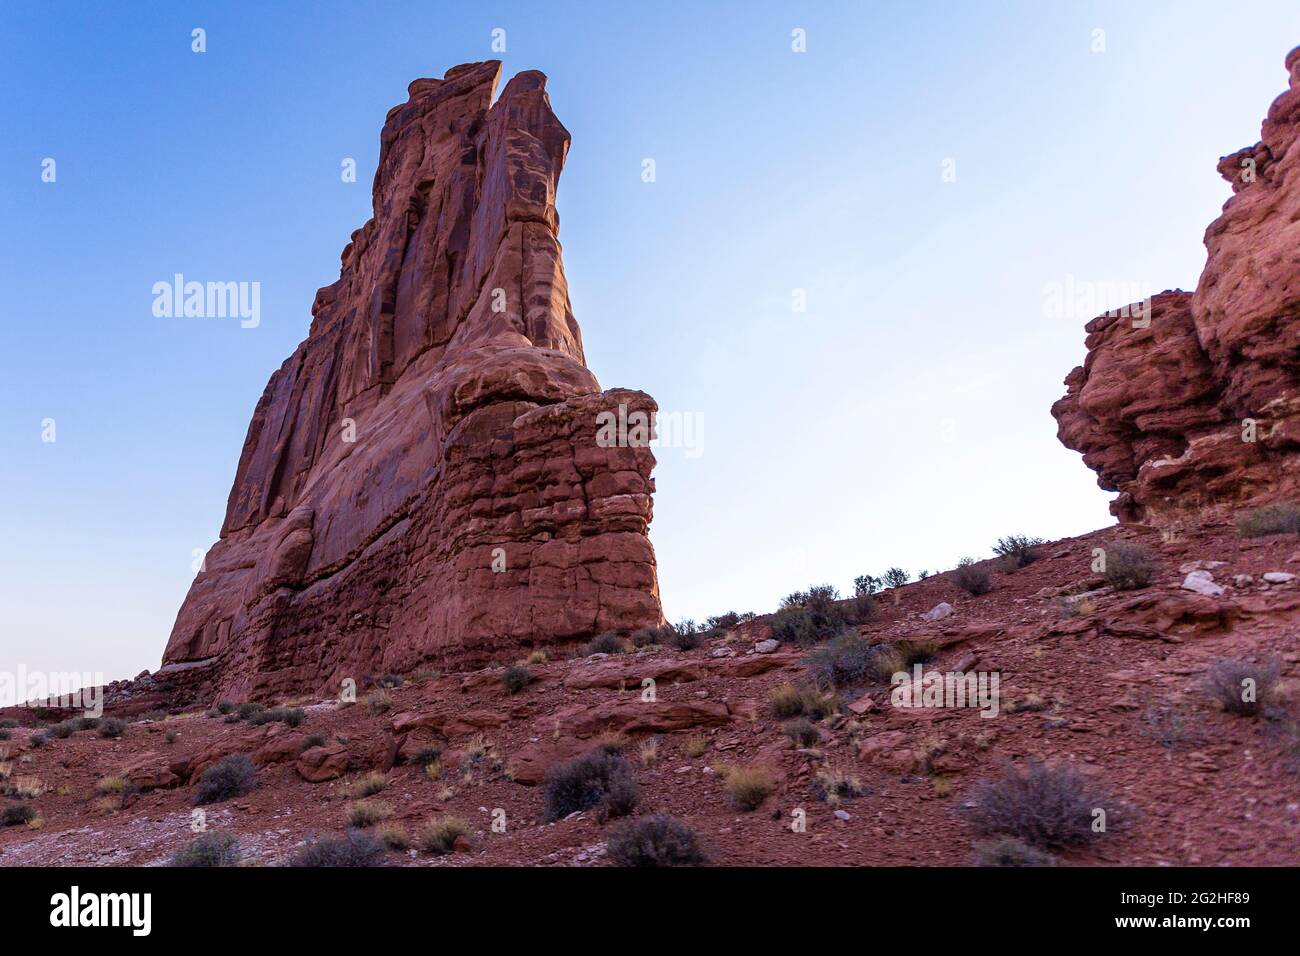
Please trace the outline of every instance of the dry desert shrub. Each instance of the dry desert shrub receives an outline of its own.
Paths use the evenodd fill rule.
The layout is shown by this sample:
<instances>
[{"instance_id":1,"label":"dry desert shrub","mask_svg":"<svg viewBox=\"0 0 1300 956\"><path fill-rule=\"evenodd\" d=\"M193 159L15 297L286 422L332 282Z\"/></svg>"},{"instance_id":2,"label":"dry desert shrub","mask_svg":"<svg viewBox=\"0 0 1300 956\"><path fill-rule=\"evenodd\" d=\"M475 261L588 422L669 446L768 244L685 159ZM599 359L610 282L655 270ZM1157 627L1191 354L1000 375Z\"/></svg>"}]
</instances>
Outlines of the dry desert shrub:
<instances>
[{"instance_id":1,"label":"dry desert shrub","mask_svg":"<svg viewBox=\"0 0 1300 956\"><path fill-rule=\"evenodd\" d=\"M813 650L806 659L809 672L818 686L825 688L845 688L867 683L888 683L893 674L906 668L907 660L899 649L888 644L873 644L854 633L846 633Z\"/></svg>"},{"instance_id":2,"label":"dry desert shrub","mask_svg":"<svg viewBox=\"0 0 1300 956\"><path fill-rule=\"evenodd\" d=\"M957 565L952 574L952 580L960 588L973 596L977 596L985 594L992 590L992 576L987 568L977 563L974 558L964 557L958 561Z\"/></svg>"},{"instance_id":3,"label":"dry desert shrub","mask_svg":"<svg viewBox=\"0 0 1300 956\"><path fill-rule=\"evenodd\" d=\"M637 803L639 793L630 765L621 756L597 749L553 767L547 774L544 801L546 822L552 822L583 810L599 808L602 817L610 818L628 815Z\"/></svg>"},{"instance_id":4,"label":"dry desert shrub","mask_svg":"<svg viewBox=\"0 0 1300 956\"><path fill-rule=\"evenodd\" d=\"M249 792L256 787L256 769L247 755L230 755L202 772L194 800L195 806L220 802Z\"/></svg>"},{"instance_id":5,"label":"dry desert shrub","mask_svg":"<svg viewBox=\"0 0 1300 956\"><path fill-rule=\"evenodd\" d=\"M36 818L36 812L34 808L27 804L20 803L7 805L0 813L0 826L4 827L28 824Z\"/></svg>"},{"instance_id":6,"label":"dry desert shrub","mask_svg":"<svg viewBox=\"0 0 1300 956\"><path fill-rule=\"evenodd\" d=\"M1106 582L1118 590L1135 590L1149 586L1158 571L1158 564L1155 553L1144 545L1131 542L1118 542L1105 549L1105 568L1102 575Z\"/></svg>"},{"instance_id":7,"label":"dry desert shrub","mask_svg":"<svg viewBox=\"0 0 1300 956\"><path fill-rule=\"evenodd\" d=\"M372 715L378 715L389 711L393 705L393 698L387 691L381 690L372 691L367 697L367 704L369 711Z\"/></svg>"},{"instance_id":8,"label":"dry desert shrub","mask_svg":"<svg viewBox=\"0 0 1300 956\"><path fill-rule=\"evenodd\" d=\"M709 743L708 738L702 735L694 735L687 739L685 746L685 751L690 758L697 758L702 756L709 750Z\"/></svg>"},{"instance_id":9,"label":"dry desert shrub","mask_svg":"<svg viewBox=\"0 0 1300 956\"><path fill-rule=\"evenodd\" d=\"M1094 828L1094 820L1102 819L1095 812L1102 809L1108 817L1117 807L1109 794L1096 787L1078 772L1064 765L1050 766L1032 758L1022 766L1008 766L1000 776L979 780L971 790L969 816L978 833L990 836L1012 836L1038 847L1062 847L1086 845L1101 837L1107 831Z\"/></svg>"},{"instance_id":10,"label":"dry desert shrub","mask_svg":"<svg viewBox=\"0 0 1300 956\"><path fill-rule=\"evenodd\" d=\"M1050 853L1029 844L1015 837L1004 835L975 844L974 865L984 867L1048 867L1057 865L1057 858Z\"/></svg>"},{"instance_id":11,"label":"dry desert shrub","mask_svg":"<svg viewBox=\"0 0 1300 956\"><path fill-rule=\"evenodd\" d=\"M1237 519L1237 530L1241 537L1256 537L1265 535L1300 532L1300 502L1281 502L1272 504L1246 512Z\"/></svg>"},{"instance_id":12,"label":"dry desert shrub","mask_svg":"<svg viewBox=\"0 0 1300 956\"><path fill-rule=\"evenodd\" d=\"M168 865L172 867L229 867L238 865L240 860L240 852L237 838L232 834L210 833L199 836L175 852L171 857Z\"/></svg>"},{"instance_id":13,"label":"dry desert shrub","mask_svg":"<svg viewBox=\"0 0 1300 956\"><path fill-rule=\"evenodd\" d=\"M1226 711L1243 716L1258 716L1279 699L1279 682L1280 664L1276 657L1269 657L1260 661L1232 658L1219 658L1213 661L1204 678L1205 692Z\"/></svg>"},{"instance_id":14,"label":"dry desert shrub","mask_svg":"<svg viewBox=\"0 0 1300 956\"><path fill-rule=\"evenodd\" d=\"M295 867L358 867L379 865L384 853L384 846L377 838L359 830L350 830L341 836L326 836L309 841L289 858L287 865Z\"/></svg>"},{"instance_id":15,"label":"dry desert shrub","mask_svg":"<svg viewBox=\"0 0 1300 956\"><path fill-rule=\"evenodd\" d=\"M820 741L820 733L814 724L807 717L799 717L784 724L782 730L796 747L807 748L814 746Z\"/></svg>"},{"instance_id":16,"label":"dry desert shrub","mask_svg":"<svg viewBox=\"0 0 1300 956\"><path fill-rule=\"evenodd\" d=\"M612 830L608 842L608 857L616 865L630 867L666 867L699 865L706 861L694 831L682 821L672 816L660 814L623 821Z\"/></svg>"},{"instance_id":17,"label":"dry desert shrub","mask_svg":"<svg viewBox=\"0 0 1300 956\"><path fill-rule=\"evenodd\" d=\"M502 684L507 693L511 695L517 694L533 682L533 675L527 667L520 665L511 665L502 672Z\"/></svg>"},{"instance_id":18,"label":"dry desert shrub","mask_svg":"<svg viewBox=\"0 0 1300 956\"><path fill-rule=\"evenodd\" d=\"M585 655L604 654L622 654L626 648L625 641L615 632L606 632L593 639L586 647Z\"/></svg>"},{"instance_id":19,"label":"dry desert shrub","mask_svg":"<svg viewBox=\"0 0 1300 956\"><path fill-rule=\"evenodd\" d=\"M1003 559L1004 566L1012 570L1024 567L1038 559L1038 548L1045 543L1043 539L1019 534L1013 534L999 539L992 549L997 555Z\"/></svg>"}]
</instances>

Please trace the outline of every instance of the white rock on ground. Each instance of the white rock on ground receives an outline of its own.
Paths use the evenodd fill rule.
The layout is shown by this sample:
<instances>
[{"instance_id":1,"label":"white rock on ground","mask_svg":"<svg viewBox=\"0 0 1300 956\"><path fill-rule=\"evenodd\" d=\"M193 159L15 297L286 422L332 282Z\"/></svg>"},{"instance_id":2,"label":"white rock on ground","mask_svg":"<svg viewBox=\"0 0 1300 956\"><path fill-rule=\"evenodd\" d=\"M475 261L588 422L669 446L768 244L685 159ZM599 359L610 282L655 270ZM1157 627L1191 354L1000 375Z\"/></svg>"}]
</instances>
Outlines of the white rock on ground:
<instances>
[{"instance_id":1,"label":"white rock on ground","mask_svg":"<svg viewBox=\"0 0 1300 956\"><path fill-rule=\"evenodd\" d=\"M1192 591L1206 596L1217 597L1225 594L1225 589L1220 585L1214 582L1212 575L1207 571L1201 570L1194 570L1186 575L1181 585L1182 589Z\"/></svg>"},{"instance_id":2,"label":"white rock on ground","mask_svg":"<svg viewBox=\"0 0 1300 956\"><path fill-rule=\"evenodd\" d=\"M1295 580L1297 576L1291 573L1276 571L1265 572L1262 576L1263 580L1272 584L1282 584L1289 583Z\"/></svg>"},{"instance_id":3,"label":"white rock on ground","mask_svg":"<svg viewBox=\"0 0 1300 956\"><path fill-rule=\"evenodd\" d=\"M953 606L946 602L941 602L929 611L922 615L923 619L927 621L932 622L944 619L955 613Z\"/></svg>"}]
</instances>

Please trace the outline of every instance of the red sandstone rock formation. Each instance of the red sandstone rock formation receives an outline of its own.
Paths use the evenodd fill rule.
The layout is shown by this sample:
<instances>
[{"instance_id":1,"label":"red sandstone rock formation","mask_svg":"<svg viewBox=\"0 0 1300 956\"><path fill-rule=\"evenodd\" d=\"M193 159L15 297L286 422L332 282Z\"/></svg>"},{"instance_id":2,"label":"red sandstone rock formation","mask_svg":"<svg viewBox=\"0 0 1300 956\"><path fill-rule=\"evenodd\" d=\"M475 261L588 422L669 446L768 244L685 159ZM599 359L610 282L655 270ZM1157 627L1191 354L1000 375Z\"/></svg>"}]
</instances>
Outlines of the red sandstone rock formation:
<instances>
[{"instance_id":1,"label":"red sandstone rock formation","mask_svg":"<svg viewBox=\"0 0 1300 956\"><path fill-rule=\"evenodd\" d=\"M1083 454L1102 488L1119 492L1110 509L1121 521L1174 525L1185 515L1300 495L1300 234L1300 149L1293 148L1300 126L1300 51L1299 47L1286 57L1291 87L1274 101L1264 122L1260 142L1221 159L1218 167L1235 192L1206 233L1207 261L1195 292L1169 291L1152 298L1149 327L1126 314L1102 316L1087 324L1087 359L1066 378L1067 394L1052 407L1061 442Z\"/></svg>"},{"instance_id":2,"label":"red sandstone rock formation","mask_svg":"<svg viewBox=\"0 0 1300 956\"><path fill-rule=\"evenodd\" d=\"M317 293L309 336L272 377L254 413L230 494L223 529L181 608L165 652L163 673L236 699L286 691L327 689L345 678L409 669L426 661L459 666L487 660L499 650L660 623L654 554L646 533L652 510L654 456L648 447L603 447L597 440L597 415L620 407L653 414L654 400L640 391L602 390L585 363L561 262L554 194L571 137L552 112L541 72L521 72L492 104L501 64L495 61L454 67L443 78L412 82L408 101L390 111L384 124L370 219L343 251L340 279Z\"/></svg>"}]
</instances>

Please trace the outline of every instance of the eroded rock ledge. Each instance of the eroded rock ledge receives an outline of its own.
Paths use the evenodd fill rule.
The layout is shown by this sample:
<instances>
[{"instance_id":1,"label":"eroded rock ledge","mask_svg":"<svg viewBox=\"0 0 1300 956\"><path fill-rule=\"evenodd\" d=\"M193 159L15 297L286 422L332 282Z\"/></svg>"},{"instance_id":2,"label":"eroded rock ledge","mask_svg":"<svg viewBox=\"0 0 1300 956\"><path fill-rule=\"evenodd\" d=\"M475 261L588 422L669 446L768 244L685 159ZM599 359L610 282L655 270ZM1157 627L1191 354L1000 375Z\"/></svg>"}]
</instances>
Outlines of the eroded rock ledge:
<instances>
[{"instance_id":1,"label":"eroded rock ledge","mask_svg":"<svg viewBox=\"0 0 1300 956\"><path fill-rule=\"evenodd\" d=\"M1298 47L1285 58L1291 86L1270 106L1259 143L1222 158L1217 167L1235 191L1206 233L1207 261L1195 292L1168 291L1152 298L1149 325L1130 316L1142 311L1134 307L1100 317L1087 324L1087 359L1066 378L1067 394L1052 407L1061 442L1083 454L1102 488L1119 493L1110 510L1123 522L1170 526L1206 512L1221 512L1300 494L1300 222L1300 150L1293 148L1300 128L1300 51Z\"/></svg>"}]
</instances>

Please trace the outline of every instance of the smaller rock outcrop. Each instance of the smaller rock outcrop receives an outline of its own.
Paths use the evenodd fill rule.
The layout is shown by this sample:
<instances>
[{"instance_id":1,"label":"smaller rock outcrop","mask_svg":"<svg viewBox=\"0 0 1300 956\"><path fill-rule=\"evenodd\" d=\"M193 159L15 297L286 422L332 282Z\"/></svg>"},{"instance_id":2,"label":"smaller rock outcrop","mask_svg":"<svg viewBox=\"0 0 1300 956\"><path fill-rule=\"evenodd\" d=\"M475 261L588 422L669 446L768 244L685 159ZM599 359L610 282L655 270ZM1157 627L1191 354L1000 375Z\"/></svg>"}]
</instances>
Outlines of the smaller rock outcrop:
<instances>
[{"instance_id":1,"label":"smaller rock outcrop","mask_svg":"<svg viewBox=\"0 0 1300 956\"><path fill-rule=\"evenodd\" d=\"M1122 522L1173 525L1189 515L1300 495L1300 255L1300 151L1292 148L1300 128L1300 51L1299 47L1286 57L1291 87L1275 100L1262 127L1261 142L1220 159L1218 167L1235 192L1206 233L1207 261L1195 292L1165 291L1144 303L1098 317L1086 325L1088 358L1065 379L1067 394L1052 406L1061 442L1082 454L1104 490L1119 492L1110 509Z\"/></svg>"}]
</instances>

